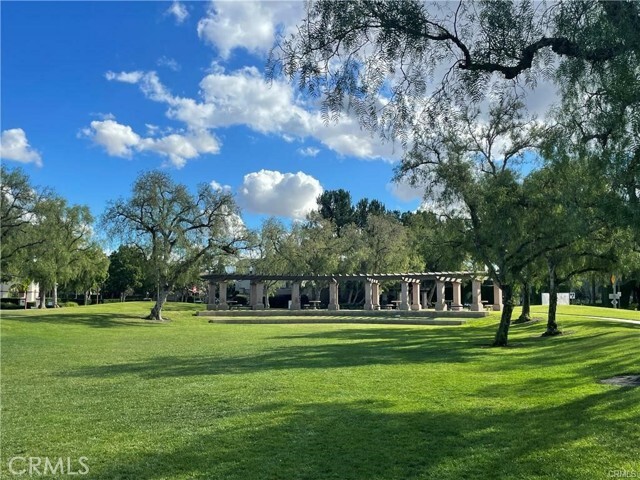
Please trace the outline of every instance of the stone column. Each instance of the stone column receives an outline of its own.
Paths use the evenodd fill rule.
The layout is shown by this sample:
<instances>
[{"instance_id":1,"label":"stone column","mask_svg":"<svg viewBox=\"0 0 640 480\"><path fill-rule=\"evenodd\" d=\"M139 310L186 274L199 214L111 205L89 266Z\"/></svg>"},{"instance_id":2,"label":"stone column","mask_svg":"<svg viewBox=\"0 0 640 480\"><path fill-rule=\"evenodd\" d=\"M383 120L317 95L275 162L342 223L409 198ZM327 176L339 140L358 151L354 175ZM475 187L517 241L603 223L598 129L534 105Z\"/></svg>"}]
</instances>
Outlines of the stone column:
<instances>
[{"instance_id":1,"label":"stone column","mask_svg":"<svg viewBox=\"0 0 640 480\"><path fill-rule=\"evenodd\" d=\"M402 280L401 285L401 302L399 306L400 311L401 310L405 310L405 311L410 309L409 301L408 288L408 282Z\"/></svg>"},{"instance_id":2,"label":"stone column","mask_svg":"<svg viewBox=\"0 0 640 480\"><path fill-rule=\"evenodd\" d=\"M453 291L453 299L451 307L451 311L458 311L462 310L463 306L461 302L461 281L452 281Z\"/></svg>"},{"instance_id":3,"label":"stone column","mask_svg":"<svg viewBox=\"0 0 640 480\"><path fill-rule=\"evenodd\" d=\"M494 295L494 302L493 307L492 307L494 311L502 311L503 304L502 303L502 292L500 286L494 281L493 291Z\"/></svg>"},{"instance_id":4,"label":"stone column","mask_svg":"<svg viewBox=\"0 0 640 480\"><path fill-rule=\"evenodd\" d=\"M251 306L253 310L264 310L264 303L263 299L264 295L264 284L261 282L251 282Z\"/></svg>"},{"instance_id":5,"label":"stone column","mask_svg":"<svg viewBox=\"0 0 640 480\"><path fill-rule=\"evenodd\" d=\"M208 288L208 299L207 308L208 310L212 310L216 309L215 296L216 298L216 285L213 281L209 281Z\"/></svg>"},{"instance_id":6,"label":"stone column","mask_svg":"<svg viewBox=\"0 0 640 480\"><path fill-rule=\"evenodd\" d=\"M423 291L421 294L422 299L421 300L421 304L424 309L428 308L428 291Z\"/></svg>"},{"instance_id":7,"label":"stone column","mask_svg":"<svg viewBox=\"0 0 640 480\"><path fill-rule=\"evenodd\" d=\"M482 282L477 279L472 279L472 298L471 311L483 311L483 308L481 294L481 288Z\"/></svg>"},{"instance_id":8,"label":"stone column","mask_svg":"<svg viewBox=\"0 0 640 480\"><path fill-rule=\"evenodd\" d=\"M296 282L292 283L292 294L291 309L294 310L300 310L301 308L300 288L300 284L299 282Z\"/></svg>"},{"instance_id":9,"label":"stone column","mask_svg":"<svg viewBox=\"0 0 640 480\"><path fill-rule=\"evenodd\" d=\"M262 310L265 308L264 299L264 283L262 282L257 282L256 285L256 310Z\"/></svg>"},{"instance_id":10,"label":"stone column","mask_svg":"<svg viewBox=\"0 0 640 480\"><path fill-rule=\"evenodd\" d=\"M412 283L412 299L411 310L417 311L421 310L422 307L420 303L420 282L418 281Z\"/></svg>"},{"instance_id":11,"label":"stone column","mask_svg":"<svg viewBox=\"0 0 640 480\"><path fill-rule=\"evenodd\" d=\"M340 310L338 299L338 281L329 281L329 299L328 310Z\"/></svg>"},{"instance_id":12,"label":"stone column","mask_svg":"<svg viewBox=\"0 0 640 480\"><path fill-rule=\"evenodd\" d=\"M218 283L219 291L219 302L218 309L221 310L228 310L229 308L227 301L227 282L225 281L221 281Z\"/></svg>"},{"instance_id":13,"label":"stone column","mask_svg":"<svg viewBox=\"0 0 640 480\"><path fill-rule=\"evenodd\" d=\"M250 289L249 306L253 309L256 304L257 300L256 299L256 284L253 280L250 283Z\"/></svg>"},{"instance_id":14,"label":"stone column","mask_svg":"<svg viewBox=\"0 0 640 480\"><path fill-rule=\"evenodd\" d=\"M445 300L445 283L442 281L436 280L436 297L437 299L435 307L436 311L447 311L447 306Z\"/></svg>"},{"instance_id":15,"label":"stone column","mask_svg":"<svg viewBox=\"0 0 640 480\"><path fill-rule=\"evenodd\" d=\"M380 310L380 286L378 282L374 282L373 284L372 282L372 309L375 310Z\"/></svg>"},{"instance_id":16,"label":"stone column","mask_svg":"<svg viewBox=\"0 0 640 480\"><path fill-rule=\"evenodd\" d=\"M372 295L372 282L371 282L367 280L364 284L365 299L364 306L364 310L372 310L373 308Z\"/></svg>"}]
</instances>

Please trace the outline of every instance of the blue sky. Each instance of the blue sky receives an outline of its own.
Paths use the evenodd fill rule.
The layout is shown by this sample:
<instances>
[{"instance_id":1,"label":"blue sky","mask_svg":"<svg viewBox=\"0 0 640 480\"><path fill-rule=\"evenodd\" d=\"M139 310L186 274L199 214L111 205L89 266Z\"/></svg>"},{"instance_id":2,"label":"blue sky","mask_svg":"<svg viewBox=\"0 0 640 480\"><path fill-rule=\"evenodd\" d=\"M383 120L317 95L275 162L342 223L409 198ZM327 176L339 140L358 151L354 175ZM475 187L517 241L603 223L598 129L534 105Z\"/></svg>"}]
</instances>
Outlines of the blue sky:
<instances>
[{"instance_id":1,"label":"blue sky","mask_svg":"<svg viewBox=\"0 0 640 480\"><path fill-rule=\"evenodd\" d=\"M317 108L304 100L286 82L267 83L263 76L266 55L277 30L289 31L301 16L303 3L265 2L1 2L2 29L1 118L3 164L22 167L36 185L50 186L73 203L88 204L96 217L102 213L108 200L128 195L131 184L139 173L150 169L164 169L177 181L192 186L209 181L236 193L246 224L255 228L263 217L274 214L286 218L302 218L322 190L347 188L355 201L364 197L380 199L391 209L414 210L419 206L419 195L407 188L393 189L389 184L401 147L384 144L359 128L348 115L337 125L324 126Z\"/></svg>"}]
</instances>

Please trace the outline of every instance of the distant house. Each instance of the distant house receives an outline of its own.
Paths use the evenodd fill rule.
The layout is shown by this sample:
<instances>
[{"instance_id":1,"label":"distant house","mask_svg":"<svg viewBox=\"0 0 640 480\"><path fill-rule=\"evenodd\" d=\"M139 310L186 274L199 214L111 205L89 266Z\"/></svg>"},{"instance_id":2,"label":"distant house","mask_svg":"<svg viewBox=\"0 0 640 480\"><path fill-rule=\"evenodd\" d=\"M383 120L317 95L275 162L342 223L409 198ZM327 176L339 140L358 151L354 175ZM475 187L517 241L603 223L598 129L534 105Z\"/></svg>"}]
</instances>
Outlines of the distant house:
<instances>
[{"instance_id":1,"label":"distant house","mask_svg":"<svg viewBox=\"0 0 640 480\"><path fill-rule=\"evenodd\" d=\"M21 305L25 298L25 293L18 284L14 282L15 283L0 283L0 298L17 298L21 300ZM27 303L35 302L39 296L39 284L35 282L31 282L27 288L26 297Z\"/></svg>"}]
</instances>

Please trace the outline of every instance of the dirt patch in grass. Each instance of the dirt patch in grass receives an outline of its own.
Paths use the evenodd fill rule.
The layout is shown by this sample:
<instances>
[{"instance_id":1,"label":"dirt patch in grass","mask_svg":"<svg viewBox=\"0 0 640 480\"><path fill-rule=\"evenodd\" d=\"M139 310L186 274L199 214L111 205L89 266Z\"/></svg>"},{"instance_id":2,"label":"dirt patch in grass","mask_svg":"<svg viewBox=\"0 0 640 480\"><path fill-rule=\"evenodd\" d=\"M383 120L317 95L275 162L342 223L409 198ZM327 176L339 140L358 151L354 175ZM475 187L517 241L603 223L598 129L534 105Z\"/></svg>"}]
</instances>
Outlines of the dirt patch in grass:
<instances>
[{"instance_id":1,"label":"dirt patch in grass","mask_svg":"<svg viewBox=\"0 0 640 480\"><path fill-rule=\"evenodd\" d=\"M517 320L513 322L511 326L513 327L520 326L524 326L531 325L539 323L543 321L543 319L539 318L532 318L531 320L524 322L518 322Z\"/></svg>"},{"instance_id":2,"label":"dirt patch in grass","mask_svg":"<svg viewBox=\"0 0 640 480\"><path fill-rule=\"evenodd\" d=\"M640 387L640 374L623 374L608 378L599 380L599 383L604 384L627 387Z\"/></svg>"}]
</instances>

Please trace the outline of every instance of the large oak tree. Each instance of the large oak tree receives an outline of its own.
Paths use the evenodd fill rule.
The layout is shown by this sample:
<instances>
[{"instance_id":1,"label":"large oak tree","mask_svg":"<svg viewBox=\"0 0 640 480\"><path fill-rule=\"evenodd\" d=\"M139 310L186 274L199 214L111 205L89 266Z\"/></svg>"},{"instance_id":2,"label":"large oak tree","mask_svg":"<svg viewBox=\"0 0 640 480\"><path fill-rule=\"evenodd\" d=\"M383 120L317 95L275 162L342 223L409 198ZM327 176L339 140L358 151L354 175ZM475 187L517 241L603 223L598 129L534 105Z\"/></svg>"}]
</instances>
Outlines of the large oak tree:
<instances>
[{"instance_id":1,"label":"large oak tree","mask_svg":"<svg viewBox=\"0 0 640 480\"><path fill-rule=\"evenodd\" d=\"M238 209L231 194L207 184L201 184L195 194L190 193L186 186L174 182L165 172L151 171L140 175L133 185L131 197L127 199L120 199L111 203L104 215L103 222L110 233L127 244L136 246L146 256L156 280L156 302L147 318L162 321L162 309L170 292L195 273L209 268L217 262L221 256L234 255L243 245L248 235L238 216Z\"/></svg>"}]
</instances>

